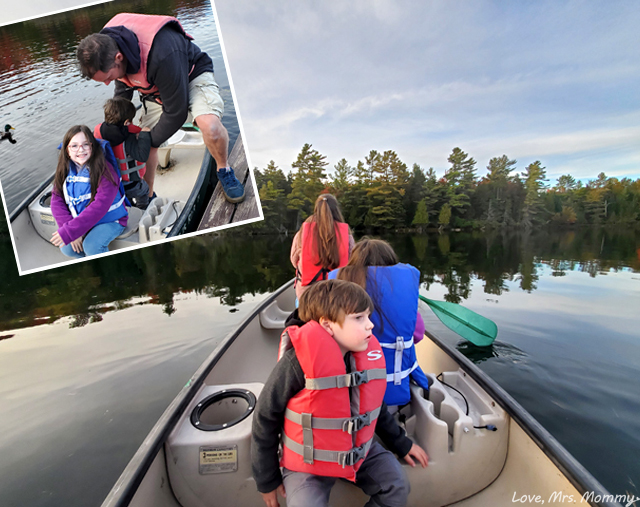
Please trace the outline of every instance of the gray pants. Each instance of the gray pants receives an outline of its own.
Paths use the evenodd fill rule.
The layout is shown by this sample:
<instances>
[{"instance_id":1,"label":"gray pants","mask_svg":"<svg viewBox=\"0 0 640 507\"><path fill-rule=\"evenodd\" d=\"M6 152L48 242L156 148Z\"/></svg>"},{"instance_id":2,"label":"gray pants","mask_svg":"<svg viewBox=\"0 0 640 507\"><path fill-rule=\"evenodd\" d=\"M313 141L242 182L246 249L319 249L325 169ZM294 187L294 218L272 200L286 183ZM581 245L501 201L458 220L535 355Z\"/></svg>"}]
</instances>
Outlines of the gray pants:
<instances>
[{"instance_id":1,"label":"gray pants","mask_svg":"<svg viewBox=\"0 0 640 507\"><path fill-rule=\"evenodd\" d=\"M402 507L406 505L410 487L409 481L402 467L393 454L385 449L377 442L373 442L369 452L361 467L356 474L356 485L371 497L364 507ZM336 481L336 477L324 477L300 472L296 472L283 468L283 480L286 493L287 507L327 507L329 503L330 492Z\"/></svg>"}]
</instances>

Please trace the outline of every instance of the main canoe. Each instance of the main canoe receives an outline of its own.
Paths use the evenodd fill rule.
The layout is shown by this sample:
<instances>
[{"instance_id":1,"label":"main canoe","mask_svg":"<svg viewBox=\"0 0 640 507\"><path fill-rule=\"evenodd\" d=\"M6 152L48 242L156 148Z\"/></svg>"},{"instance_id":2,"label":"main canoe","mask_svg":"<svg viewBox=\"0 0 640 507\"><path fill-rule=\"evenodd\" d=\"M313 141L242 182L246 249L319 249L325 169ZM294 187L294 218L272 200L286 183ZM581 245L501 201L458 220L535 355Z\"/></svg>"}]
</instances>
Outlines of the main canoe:
<instances>
[{"instance_id":1,"label":"main canoe","mask_svg":"<svg viewBox=\"0 0 640 507\"><path fill-rule=\"evenodd\" d=\"M419 362L429 378L430 392L426 397L421 388L412 387L412 402L401 411L406 433L429 453L429 466L425 469L404 465L411 482L410 507L433 507L451 505L468 507L491 506L511 506L515 503L542 501L548 505L582 504L619 506L614 497L505 391L458 351L427 330L425 337L416 347ZM251 476L250 447L252 412L263 385L276 362L279 339L286 318L294 308L295 295L292 280L267 298L235 330L219 343L162 415L131 460L103 503L102 507L199 507L210 506L239 507L264 505ZM337 507L363 505L367 498L351 483L338 482L332 491L331 504Z\"/></svg>"}]
</instances>

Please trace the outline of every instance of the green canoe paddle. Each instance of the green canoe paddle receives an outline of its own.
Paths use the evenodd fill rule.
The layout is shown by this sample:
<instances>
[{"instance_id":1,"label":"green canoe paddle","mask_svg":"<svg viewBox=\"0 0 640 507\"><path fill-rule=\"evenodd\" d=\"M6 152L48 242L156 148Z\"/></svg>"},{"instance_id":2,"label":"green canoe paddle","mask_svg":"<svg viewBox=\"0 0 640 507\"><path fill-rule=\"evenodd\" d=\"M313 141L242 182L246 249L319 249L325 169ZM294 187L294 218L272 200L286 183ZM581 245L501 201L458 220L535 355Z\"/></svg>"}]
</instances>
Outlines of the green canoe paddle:
<instances>
[{"instance_id":1,"label":"green canoe paddle","mask_svg":"<svg viewBox=\"0 0 640 507\"><path fill-rule=\"evenodd\" d=\"M495 340L498 331L497 326L493 321L474 312L458 304L442 301L433 301L421 295L418 298L428 305L443 324L453 331L473 344L482 347L491 345Z\"/></svg>"}]
</instances>

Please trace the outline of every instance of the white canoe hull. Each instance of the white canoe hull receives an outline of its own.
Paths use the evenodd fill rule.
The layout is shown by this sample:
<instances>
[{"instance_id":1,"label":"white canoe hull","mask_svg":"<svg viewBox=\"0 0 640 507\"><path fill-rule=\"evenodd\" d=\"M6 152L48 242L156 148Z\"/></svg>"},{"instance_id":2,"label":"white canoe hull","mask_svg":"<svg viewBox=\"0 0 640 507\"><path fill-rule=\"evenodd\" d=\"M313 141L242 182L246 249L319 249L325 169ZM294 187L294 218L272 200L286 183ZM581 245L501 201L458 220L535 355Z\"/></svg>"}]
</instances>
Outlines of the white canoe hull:
<instances>
[{"instance_id":1,"label":"white canoe hull","mask_svg":"<svg viewBox=\"0 0 640 507\"><path fill-rule=\"evenodd\" d=\"M596 501L608 493L566 450L502 389L459 353L429 334L417 346L418 360L432 382L429 400L424 398L420 389L414 387L412 403L405 409L407 433L429 452L430 462L426 469L405 467L411 482L410 506L431 507L446 505L473 506L510 506L525 497L525 503L533 503L537 497L547 505L566 504L620 505L612 501ZM231 390L250 392L257 397L275 363L279 338L286 317L294 308L294 292L290 282L261 304L237 330L220 343L165 412L123 473L102 507L126 506L147 507L263 506L251 475L250 459L251 403L234 396L224 398ZM357 487L345 482L338 482L332 491L331 504L336 507L363 505L367 499ZM211 425L228 422L229 426L216 431L204 431L192 423L193 412L203 411ZM440 378L463 393L469 405L468 411L463 398L435 378L441 373ZM222 394L207 407L207 398L224 391L228 393ZM473 428L488 424L496 426L497 431ZM591 502L582 502L583 494L593 494ZM239 422L232 424L242 414L247 415Z\"/></svg>"}]
</instances>

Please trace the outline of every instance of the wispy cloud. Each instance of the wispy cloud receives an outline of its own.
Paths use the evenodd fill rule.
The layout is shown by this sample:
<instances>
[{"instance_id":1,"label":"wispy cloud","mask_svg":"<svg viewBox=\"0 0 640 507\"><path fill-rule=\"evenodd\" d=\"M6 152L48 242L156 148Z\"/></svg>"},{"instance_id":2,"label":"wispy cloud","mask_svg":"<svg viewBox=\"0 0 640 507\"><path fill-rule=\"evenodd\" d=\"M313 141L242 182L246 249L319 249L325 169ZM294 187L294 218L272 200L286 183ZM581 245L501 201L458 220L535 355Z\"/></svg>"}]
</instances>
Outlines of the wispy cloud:
<instances>
[{"instance_id":1,"label":"wispy cloud","mask_svg":"<svg viewBox=\"0 0 640 507\"><path fill-rule=\"evenodd\" d=\"M640 71L638 60L640 12L629 2L546 1L533 3L482 1L407 1L399 8L397 2L382 0L327 1L311 3L284 0L276 3L241 0L216 0L216 5L254 163L263 168L270 159L287 168L305 142L310 142L334 163L343 157L355 163L371 149L395 149L408 165L415 162L443 172L450 149L460 145L484 167L490 158L505 153L524 162L540 159L552 175L559 168L580 178L593 177L594 164L584 163L590 157L608 168L607 174L640 176L640 167L632 169L640 149L638 90Z\"/></svg>"}]
</instances>

